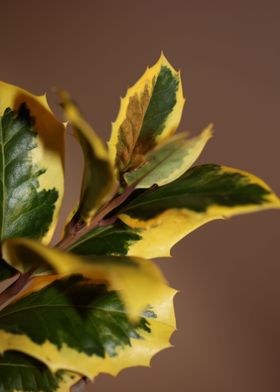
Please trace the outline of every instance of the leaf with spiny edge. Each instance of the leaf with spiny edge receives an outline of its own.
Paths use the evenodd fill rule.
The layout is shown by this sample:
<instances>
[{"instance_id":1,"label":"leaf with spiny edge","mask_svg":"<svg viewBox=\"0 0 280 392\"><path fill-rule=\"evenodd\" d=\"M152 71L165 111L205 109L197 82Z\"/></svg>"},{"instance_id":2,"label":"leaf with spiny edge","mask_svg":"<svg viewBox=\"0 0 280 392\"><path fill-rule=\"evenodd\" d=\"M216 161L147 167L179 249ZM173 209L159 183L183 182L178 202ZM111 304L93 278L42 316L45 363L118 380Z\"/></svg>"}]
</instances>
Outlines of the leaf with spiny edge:
<instances>
[{"instance_id":1,"label":"leaf with spiny edge","mask_svg":"<svg viewBox=\"0 0 280 392\"><path fill-rule=\"evenodd\" d=\"M186 138L186 134L179 134L158 146L157 148L151 151L146 155L144 164L137 168L124 174L124 177L128 185L135 183L137 183L136 188L149 188L154 185L163 186L175 180L188 170L198 158L208 141L212 136L212 125L210 125L199 135L191 139Z\"/></svg>"},{"instance_id":2,"label":"leaf with spiny edge","mask_svg":"<svg viewBox=\"0 0 280 392\"><path fill-rule=\"evenodd\" d=\"M80 198L78 207L76 207L74 216L75 222L84 221L88 224L98 209L112 198L117 186L113 168L110 161L108 153L102 141L92 128L82 116L78 108L70 97L65 91L61 91L60 96L66 119L70 122L74 130L77 139L82 147L84 158L84 170Z\"/></svg>"},{"instance_id":3,"label":"leaf with spiny edge","mask_svg":"<svg viewBox=\"0 0 280 392\"><path fill-rule=\"evenodd\" d=\"M126 254L132 256L140 255L149 258L165 256L170 256L170 248L185 236L197 228L210 221L240 214L275 208L280 209L280 200L265 183L255 176L246 172L219 165L207 164L192 168L175 181L164 186L142 192L123 207L119 214L119 218L132 230L136 230L141 239L130 244Z\"/></svg>"},{"instance_id":4,"label":"leaf with spiny edge","mask_svg":"<svg viewBox=\"0 0 280 392\"><path fill-rule=\"evenodd\" d=\"M15 351L6 351L4 354L0 355L0 392L64 392L69 391L69 388L75 384L80 378L79 376L73 373L61 371L57 371L55 374L51 372L45 364L25 354Z\"/></svg>"},{"instance_id":5,"label":"leaf with spiny edge","mask_svg":"<svg viewBox=\"0 0 280 392\"><path fill-rule=\"evenodd\" d=\"M183 96L181 79L179 72L175 71L162 53L155 66L147 69L143 75L133 86L128 89L125 98L122 99L120 109L116 120L112 125L112 132L110 140L108 144L111 159L120 174L137 167L142 164L146 153L171 136L176 130L180 121L185 100Z\"/></svg>"},{"instance_id":6,"label":"leaf with spiny edge","mask_svg":"<svg viewBox=\"0 0 280 392\"><path fill-rule=\"evenodd\" d=\"M143 191L137 190L135 194L119 212L119 219L114 224L100 228L96 228L92 230L69 247L69 251L77 254L86 256L106 254L111 255L125 255L135 257L139 256L149 258L166 257L170 256L170 249L181 239L196 229L211 221L244 213L280 207L279 199L264 182L252 175L242 171L216 165L203 165L191 169L174 182L160 188Z\"/></svg>"},{"instance_id":7,"label":"leaf with spiny edge","mask_svg":"<svg viewBox=\"0 0 280 392\"><path fill-rule=\"evenodd\" d=\"M47 271L54 271L60 275L65 276L80 273L96 282L102 282L107 284L110 289L118 291L126 307L128 314L131 319L136 319L139 315L153 299L158 297L165 286L165 279L156 264L151 261L140 258L131 258L123 256L110 256L82 257L69 253L50 248L32 240L24 239L10 239L3 242L2 249L3 257L15 268L21 272L25 272L37 265L39 266L40 272Z\"/></svg>"},{"instance_id":8,"label":"leaf with spiny edge","mask_svg":"<svg viewBox=\"0 0 280 392\"><path fill-rule=\"evenodd\" d=\"M37 239L47 244L51 239L56 225L63 197L64 187L64 136L65 128L63 124L56 120L48 104L45 96L36 96L18 87L0 81L0 153L1 157L0 172L1 181L0 198L0 235L1 239L19 236Z\"/></svg>"},{"instance_id":9,"label":"leaf with spiny edge","mask_svg":"<svg viewBox=\"0 0 280 392\"><path fill-rule=\"evenodd\" d=\"M91 379L101 373L117 374L124 368L141 365L148 366L153 355L165 348L170 347L169 338L176 328L173 304L173 298L176 292L167 286L141 315L137 323L131 323L116 291L108 291L104 285L96 285L79 276L74 276L70 278L56 281L39 291L31 293L5 308L1 313L0 322L0 352L16 349L26 354L31 355L46 364L54 373L62 369L83 374Z\"/></svg>"}]
</instances>

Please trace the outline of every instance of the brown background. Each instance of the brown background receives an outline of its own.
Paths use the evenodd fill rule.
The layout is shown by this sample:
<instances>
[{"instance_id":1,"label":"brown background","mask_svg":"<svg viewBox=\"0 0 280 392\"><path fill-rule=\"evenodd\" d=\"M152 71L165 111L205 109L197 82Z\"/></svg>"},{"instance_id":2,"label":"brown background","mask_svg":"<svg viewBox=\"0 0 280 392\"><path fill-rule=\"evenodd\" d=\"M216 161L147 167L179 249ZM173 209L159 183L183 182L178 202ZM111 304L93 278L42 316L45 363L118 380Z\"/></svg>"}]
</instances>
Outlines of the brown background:
<instances>
[{"instance_id":1,"label":"brown background","mask_svg":"<svg viewBox=\"0 0 280 392\"><path fill-rule=\"evenodd\" d=\"M187 0L151 1L26 1L11 2L1 0L0 47L0 61L1 79L20 85L36 93L50 91L52 86L65 87L72 93L95 128L107 139L110 131L110 121L116 117L120 95L124 95L126 88L136 80L148 65L154 64L162 48L172 63L182 71L184 88L188 101L180 129L197 132L210 122L214 122L216 130L215 137L207 147L200 161L222 163L245 169L261 176L280 194L279 78L280 61L279 44L279 1L191 1ZM165 351L153 359L151 369L137 368L124 371L116 379L101 375L90 389L99 392L112 391L211 392L276 392L280 390L280 307L279 212L271 211L235 218L230 221L209 224L182 241L173 251L173 260L165 260L161 264L172 286L180 290L176 300L178 328L172 339L175 348ZM69 135L67 155L67 190L64 216L78 195L79 178L82 166L81 153L73 138Z\"/></svg>"}]
</instances>

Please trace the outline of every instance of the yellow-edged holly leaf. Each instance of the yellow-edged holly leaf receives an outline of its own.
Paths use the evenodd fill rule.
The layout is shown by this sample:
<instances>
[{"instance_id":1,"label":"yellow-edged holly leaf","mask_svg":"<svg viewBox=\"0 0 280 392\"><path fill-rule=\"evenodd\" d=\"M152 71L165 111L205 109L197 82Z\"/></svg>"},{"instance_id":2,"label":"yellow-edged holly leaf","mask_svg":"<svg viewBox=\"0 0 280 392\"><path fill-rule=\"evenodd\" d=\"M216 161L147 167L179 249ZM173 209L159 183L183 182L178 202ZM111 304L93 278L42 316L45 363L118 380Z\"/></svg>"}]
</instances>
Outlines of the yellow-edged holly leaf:
<instances>
[{"instance_id":1,"label":"yellow-edged holly leaf","mask_svg":"<svg viewBox=\"0 0 280 392\"><path fill-rule=\"evenodd\" d=\"M112 134L109 143L109 149L112 162L114 162L118 172L123 173L131 169L138 167L143 161L145 154L149 151L172 135L176 130L180 121L185 100L183 96L181 80L179 72L175 71L163 54L153 67L147 69L143 75L127 92L125 98L121 100L121 106L116 120L112 125Z\"/></svg>"},{"instance_id":2,"label":"yellow-edged holly leaf","mask_svg":"<svg viewBox=\"0 0 280 392\"><path fill-rule=\"evenodd\" d=\"M160 145L155 149L151 151L146 155L144 164L137 168L124 174L124 177L128 185L135 183L137 183L136 188L149 188L154 185L163 186L175 180L188 170L198 158L212 134L212 125L210 125L199 135L191 139L186 138L186 134L179 134L166 142Z\"/></svg>"},{"instance_id":3,"label":"yellow-edged holly leaf","mask_svg":"<svg viewBox=\"0 0 280 392\"><path fill-rule=\"evenodd\" d=\"M0 158L0 238L4 239L19 236L38 239L45 243L50 241L56 225L64 191L64 125L56 120L47 103L46 96L35 96L20 88L0 81Z\"/></svg>"},{"instance_id":4,"label":"yellow-edged holly leaf","mask_svg":"<svg viewBox=\"0 0 280 392\"><path fill-rule=\"evenodd\" d=\"M70 97L65 91L60 93L66 118L71 124L75 132L75 134L82 148L84 156L84 170L79 204L75 211L76 221L84 221L88 224L91 219L99 208L111 198L116 190L116 181L108 153L102 141L92 128L82 116L79 110Z\"/></svg>"},{"instance_id":5,"label":"yellow-edged holly leaf","mask_svg":"<svg viewBox=\"0 0 280 392\"><path fill-rule=\"evenodd\" d=\"M131 323L128 318L124 307L115 291L108 291L104 285L97 285L85 280L80 276L74 276L70 278L56 281L39 291L31 293L5 308L0 314L0 352L16 349L32 356L45 363L54 373L61 369L65 369L85 375L91 379L100 373L107 373L115 375L121 370L128 367L140 365L148 366L153 355L170 345L169 339L175 328L175 319L173 307L173 299L175 291L167 286L141 315L137 323Z\"/></svg>"},{"instance_id":6,"label":"yellow-edged holly leaf","mask_svg":"<svg viewBox=\"0 0 280 392\"><path fill-rule=\"evenodd\" d=\"M51 270L61 275L65 276L73 274L82 274L96 282L103 282L107 284L110 289L118 291L127 309L129 316L134 320L146 308L147 304L159 295L164 288L165 279L159 269L152 261L139 258L131 258L123 256L112 256L82 257L69 253L50 248L32 240L22 239L9 239L4 242L2 248L3 256L13 267L22 272L29 270L29 268L38 265L41 271Z\"/></svg>"},{"instance_id":7,"label":"yellow-edged holly leaf","mask_svg":"<svg viewBox=\"0 0 280 392\"><path fill-rule=\"evenodd\" d=\"M170 256L170 249L182 238L201 226L213 220L226 218L239 214L274 208L280 209L280 200L263 181L256 177L243 171L217 165L202 165L191 169L175 181L164 186L147 190L137 190L131 200L119 212L119 217L122 221L118 220L110 226L96 228L92 230L69 247L69 251L81 255L92 255L107 254L137 256L152 258Z\"/></svg>"},{"instance_id":8,"label":"yellow-edged holly leaf","mask_svg":"<svg viewBox=\"0 0 280 392\"><path fill-rule=\"evenodd\" d=\"M4 354L0 355L0 391L7 392L64 392L69 391L70 387L74 385L78 381L80 377L73 373L61 371L57 371L56 373L52 373L45 364L25 354L15 351L6 351Z\"/></svg>"},{"instance_id":9,"label":"yellow-edged holly leaf","mask_svg":"<svg viewBox=\"0 0 280 392\"><path fill-rule=\"evenodd\" d=\"M255 176L246 172L231 168L212 164L207 164L192 168L177 180L162 187L145 191L136 197L123 208L119 216L122 221L132 229L138 229L141 240L135 242L129 246L127 255L140 255L150 258L164 256L169 256L171 247L187 234L204 224L213 220L229 217L240 214L274 208L280 209L280 200L265 183Z\"/></svg>"}]
</instances>

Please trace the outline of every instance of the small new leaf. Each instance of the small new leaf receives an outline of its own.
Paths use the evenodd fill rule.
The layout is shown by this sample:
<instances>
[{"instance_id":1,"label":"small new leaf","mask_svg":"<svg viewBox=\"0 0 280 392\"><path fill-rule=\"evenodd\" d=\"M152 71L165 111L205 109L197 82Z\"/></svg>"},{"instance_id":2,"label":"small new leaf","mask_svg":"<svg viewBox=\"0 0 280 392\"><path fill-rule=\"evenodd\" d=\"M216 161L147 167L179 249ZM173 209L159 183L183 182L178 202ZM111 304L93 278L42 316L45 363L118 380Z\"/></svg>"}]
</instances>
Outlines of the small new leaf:
<instances>
[{"instance_id":1,"label":"small new leaf","mask_svg":"<svg viewBox=\"0 0 280 392\"><path fill-rule=\"evenodd\" d=\"M187 140L185 134L179 134L166 142L160 145L146 155L144 164L132 171L125 173L124 177L128 185L135 183L137 183L136 188L149 188L154 185L163 186L175 180L188 170L198 158L212 134L212 124L198 136Z\"/></svg>"}]
</instances>

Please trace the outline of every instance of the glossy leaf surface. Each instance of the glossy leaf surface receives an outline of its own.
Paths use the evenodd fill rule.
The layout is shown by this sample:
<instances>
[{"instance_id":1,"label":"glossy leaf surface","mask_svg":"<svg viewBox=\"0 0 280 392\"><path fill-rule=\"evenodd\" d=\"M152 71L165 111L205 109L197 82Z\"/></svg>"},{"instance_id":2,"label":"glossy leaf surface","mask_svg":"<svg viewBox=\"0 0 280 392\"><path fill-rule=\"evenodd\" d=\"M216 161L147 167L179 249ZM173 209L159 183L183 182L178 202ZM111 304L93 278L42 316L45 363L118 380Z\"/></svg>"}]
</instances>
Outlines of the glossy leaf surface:
<instances>
[{"instance_id":1,"label":"glossy leaf surface","mask_svg":"<svg viewBox=\"0 0 280 392\"><path fill-rule=\"evenodd\" d=\"M64 184L64 171L63 167L64 153L64 125L56 120L51 111L44 96L35 96L15 86L0 82L0 212L0 235L1 239L19 236L33 238L49 243L56 225L63 196Z\"/></svg>"}]
</instances>

